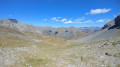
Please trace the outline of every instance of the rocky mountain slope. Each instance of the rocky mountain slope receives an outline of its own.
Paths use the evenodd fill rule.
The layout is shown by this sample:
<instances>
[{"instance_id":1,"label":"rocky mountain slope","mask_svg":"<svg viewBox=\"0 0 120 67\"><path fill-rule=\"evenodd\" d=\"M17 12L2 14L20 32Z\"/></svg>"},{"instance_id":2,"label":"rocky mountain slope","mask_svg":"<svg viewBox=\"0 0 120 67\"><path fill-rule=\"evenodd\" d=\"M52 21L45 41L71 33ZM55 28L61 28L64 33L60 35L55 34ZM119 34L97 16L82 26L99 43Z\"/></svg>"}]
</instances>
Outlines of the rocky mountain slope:
<instances>
[{"instance_id":1,"label":"rocky mountain slope","mask_svg":"<svg viewBox=\"0 0 120 67\"><path fill-rule=\"evenodd\" d=\"M14 19L0 19L0 24L1 26L10 27L10 28L18 30L25 33L27 32L31 32L38 33L42 35L48 35L56 37L59 37L65 39L65 40L74 39L80 38L86 36L95 32L99 30L100 28L93 27L85 28L80 27L82 28L68 27L69 28L62 27L58 28L46 27L40 27L36 26L28 25L24 23L22 23Z\"/></svg>"},{"instance_id":2,"label":"rocky mountain slope","mask_svg":"<svg viewBox=\"0 0 120 67\"><path fill-rule=\"evenodd\" d=\"M102 40L111 38L118 37L120 36L120 26L119 25L120 21L117 21L120 19L120 15L118 15L115 19L107 23L102 27L101 31L98 32L92 35L85 37L81 39L76 40L75 42L79 42L77 43L84 42L93 41L98 40Z\"/></svg>"}]
</instances>

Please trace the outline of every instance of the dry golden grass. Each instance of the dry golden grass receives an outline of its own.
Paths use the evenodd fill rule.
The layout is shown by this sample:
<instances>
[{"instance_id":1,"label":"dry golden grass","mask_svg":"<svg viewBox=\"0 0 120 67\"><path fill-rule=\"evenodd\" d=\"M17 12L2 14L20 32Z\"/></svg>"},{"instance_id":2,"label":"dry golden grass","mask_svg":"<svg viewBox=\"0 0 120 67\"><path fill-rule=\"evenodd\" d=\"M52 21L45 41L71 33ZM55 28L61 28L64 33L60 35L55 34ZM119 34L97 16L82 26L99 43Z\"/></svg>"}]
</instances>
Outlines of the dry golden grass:
<instances>
[{"instance_id":1,"label":"dry golden grass","mask_svg":"<svg viewBox=\"0 0 120 67\"><path fill-rule=\"evenodd\" d=\"M26 34L28 34L28 35L33 37L39 40L42 40L47 42L50 43L59 44L57 45L64 44L68 44L68 42L62 38L59 38L48 35L42 35L35 33L30 32Z\"/></svg>"},{"instance_id":2,"label":"dry golden grass","mask_svg":"<svg viewBox=\"0 0 120 67\"><path fill-rule=\"evenodd\" d=\"M9 47L11 47L24 46L29 44L30 43L22 40L20 40L13 38L0 38L0 46L3 47L1 46L6 47L4 46Z\"/></svg>"}]
</instances>

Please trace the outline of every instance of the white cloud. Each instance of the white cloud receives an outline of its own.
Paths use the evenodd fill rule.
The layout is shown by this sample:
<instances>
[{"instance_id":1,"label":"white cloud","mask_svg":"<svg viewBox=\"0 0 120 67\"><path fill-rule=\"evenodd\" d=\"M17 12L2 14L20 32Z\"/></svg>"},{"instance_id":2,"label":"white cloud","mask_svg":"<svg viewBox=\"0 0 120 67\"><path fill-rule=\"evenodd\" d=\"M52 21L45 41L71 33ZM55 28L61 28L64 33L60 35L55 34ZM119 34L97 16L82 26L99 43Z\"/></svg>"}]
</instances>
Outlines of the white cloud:
<instances>
[{"instance_id":1,"label":"white cloud","mask_svg":"<svg viewBox=\"0 0 120 67\"><path fill-rule=\"evenodd\" d=\"M60 21L63 22L67 21L67 19L65 18Z\"/></svg>"},{"instance_id":2,"label":"white cloud","mask_svg":"<svg viewBox=\"0 0 120 67\"><path fill-rule=\"evenodd\" d=\"M63 23L66 23L64 24L72 23L74 22L70 20Z\"/></svg>"},{"instance_id":3,"label":"white cloud","mask_svg":"<svg viewBox=\"0 0 120 67\"><path fill-rule=\"evenodd\" d=\"M94 15L95 14L106 13L110 11L112 9L107 9L103 8L105 9L93 9L89 11L91 12L85 14L90 14Z\"/></svg>"},{"instance_id":4,"label":"white cloud","mask_svg":"<svg viewBox=\"0 0 120 67\"><path fill-rule=\"evenodd\" d=\"M83 23L95 23L91 20L88 20L83 22L79 21L78 22L69 20L70 21L64 22L65 24L72 23L80 23L78 24Z\"/></svg>"},{"instance_id":5,"label":"white cloud","mask_svg":"<svg viewBox=\"0 0 120 67\"><path fill-rule=\"evenodd\" d=\"M105 22L105 20L98 20L95 22Z\"/></svg>"},{"instance_id":6,"label":"white cloud","mask_svg":"<svg viewBox=\"0 0 120 67\"><path fill-rule=\"evenodd\" d=\"M67 19L63 19L66 20L62 22L66 24L71 23L84 23L80 21L83 20L84 20L85 17L81 17L83 18L74 19L76 20L71 21L71 18L68 22Z\"/></svg>"},{"instance_id":7,"label":"white cloud","mask_svg":"<svg viewBox=\"0 0 120 67\"><path fill-rule=\"evenodd\" d=\"M59 21L57 17L53 17L51 20L55 21Z\"/></svg>"},{"instance_id":8,"label":"white cloud","mask_svg":"<svg viewBox=\"0 0 120 67\"><path fill-rule=\"evenodd\" d=\"M61 22L67 20L64 18L63 20L62 17L55 17L51 18L52 21L56 21ZM61 21L61 19L62 19L62 20Z\"/></svg>"},{"instance_id":9,"label":"white cloud","mask_svg":"<svg viewBox=\"0 0 120 67\"><path fill-rule=\"evenodd\" d=\"M101 20L97 20L96 22L108 22L112 19L99 19Z\"/></svg>"},{"instance_id":10,"label":"white cloud","mask_svg":"<svg viewBox=\"0 0 120 67\"><path fill-rule=\"evenodd\" d=\"M93 23L93 21L91 20L84 21L84 19L86 17L78 18L78 19L72 20L72 19L66 19L66 18L62 18L62 17L53 17L53 18L51 18L52 21L57 21L57 22L61 22L65 24L70 24L70 23L78 23L79 25L80 23ZM84 21L84 22L83 22Z\"/></svg>"},{"instance_id":11,"label":"white cloud","mask_svg":"<svg viewBox=\"0 0 120 67\"><path fill-rule=\"evenodd\" d=\"M95 23L91 20L87 20L89 21L85 21L84 23Z\"/></svg>"}]
</instances>

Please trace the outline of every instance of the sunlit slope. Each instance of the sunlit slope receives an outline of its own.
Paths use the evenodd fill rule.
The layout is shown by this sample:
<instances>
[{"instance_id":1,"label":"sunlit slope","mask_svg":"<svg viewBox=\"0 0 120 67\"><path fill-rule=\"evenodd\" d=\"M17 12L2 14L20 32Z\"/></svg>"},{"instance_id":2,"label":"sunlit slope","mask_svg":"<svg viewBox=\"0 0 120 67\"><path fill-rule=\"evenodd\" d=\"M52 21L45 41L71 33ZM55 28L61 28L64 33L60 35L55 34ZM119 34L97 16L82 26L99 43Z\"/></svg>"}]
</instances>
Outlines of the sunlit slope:
<instances>
[{"instance_id":1,"label":"sunlit slope","mask_svg":"<svg viewBox=\"0 0 120 67\"><path fill-rule=\"evenodd\" d=\"M116 37L120 37L120 29L109 29L111 30L106 29L101 31L100 31L92 35L85 37L81 39L80 39L73 41L77 43L78 41L78 43L83 42L88 42L98 40L102 40Z\"/></svg>"}]
</instances>

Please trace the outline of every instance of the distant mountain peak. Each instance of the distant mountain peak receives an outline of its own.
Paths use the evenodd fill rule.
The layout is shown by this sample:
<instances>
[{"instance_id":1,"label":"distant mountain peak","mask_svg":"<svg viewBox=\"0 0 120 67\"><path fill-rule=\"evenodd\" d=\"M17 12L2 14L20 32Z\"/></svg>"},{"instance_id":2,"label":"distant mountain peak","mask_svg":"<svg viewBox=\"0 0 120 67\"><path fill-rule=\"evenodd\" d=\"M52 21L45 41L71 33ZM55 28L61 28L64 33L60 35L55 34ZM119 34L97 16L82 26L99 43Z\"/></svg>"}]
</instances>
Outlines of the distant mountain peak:
<instances>
[{"instance_id":1,"label":"distant mountain peak","mask_svg":"<svg viewBox=\"0 0 120 67\"><path fill-rule=\"evenodd\" d=\"M7 19L14 23L18 23L19 22L15 19Z\"/></svg>"},{"instance_id":2,"label":"distant mountain peak","mask_svg":"<svg viewBox=\"0 0 120 67\"><path fill-rule=\"evenodd\" d=\"M15 19L0 19L0 23L17 23L19 22Z\"/></svg>"}]
</instances>

